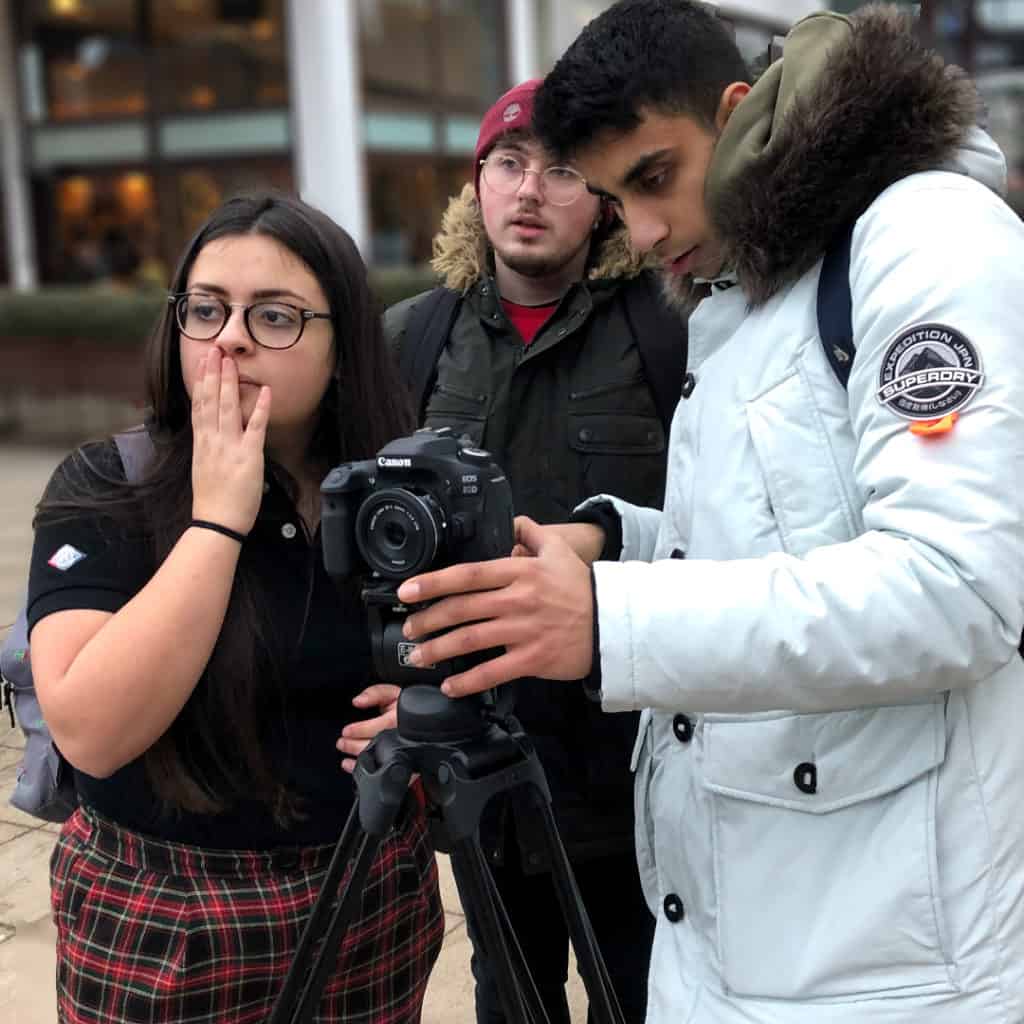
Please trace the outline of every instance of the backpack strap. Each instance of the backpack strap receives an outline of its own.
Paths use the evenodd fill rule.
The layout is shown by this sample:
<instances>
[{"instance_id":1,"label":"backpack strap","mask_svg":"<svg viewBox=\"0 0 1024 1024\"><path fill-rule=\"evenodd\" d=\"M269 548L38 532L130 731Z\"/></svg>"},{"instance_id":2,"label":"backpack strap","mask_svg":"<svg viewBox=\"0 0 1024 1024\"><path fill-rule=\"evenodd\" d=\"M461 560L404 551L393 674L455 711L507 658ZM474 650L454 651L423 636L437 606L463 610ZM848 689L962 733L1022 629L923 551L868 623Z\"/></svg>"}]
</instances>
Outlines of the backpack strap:
<instances>
[{"instance_id":1,"label":"backpack strap","mask_svg":"<svg viewBox=\"0 0 1024 1024\"><path fill-rule=\"evenodd\" d=\"M437 375L437 364L455 322L461 303L461 294L442 285L427 293L413 306L403 334L399 355L399 370L412 395L418 424L422 419L427 400Z\"/></svg>"},{"instance_id":2,"label":"backpack strap","mask_svg":"<svg viewBox=\"0 0 1024 1024\"><path fill-rule=\"evenodd\" d=\"M149 463L153 457L155 451L152 440L145 426L141 425L125 431L116 433L114 438L125 472L126 482L135 483L141 480Z\"/></svg>"},{"instance_id":3,"label":"backpack strap","mask_svg":"<svg viewBox=\"0 0 1024 1024\"><path fill-rule=\"evenodd\" d=\"M650 274L644 273L623 287L622 293L625 315L642 360L646 376L667 436L670 431L673 416L681 394L687 359L688 328L685 320L667 306Z\"/></svg>"},{"instance_id":4,"label":"backpack strap","mask_svg":"<svg viewBox=\"0 0 1024 1024\"><path fill-rule=\"evenodd\" d=\"M849 280L852 235L854 226L852 222L831 241L825 254L819 279L817 298L817 310L818 328L825 355L842 387L846 390L855 352L852 322L852 299Z\"/></svg>"}]
</instances>

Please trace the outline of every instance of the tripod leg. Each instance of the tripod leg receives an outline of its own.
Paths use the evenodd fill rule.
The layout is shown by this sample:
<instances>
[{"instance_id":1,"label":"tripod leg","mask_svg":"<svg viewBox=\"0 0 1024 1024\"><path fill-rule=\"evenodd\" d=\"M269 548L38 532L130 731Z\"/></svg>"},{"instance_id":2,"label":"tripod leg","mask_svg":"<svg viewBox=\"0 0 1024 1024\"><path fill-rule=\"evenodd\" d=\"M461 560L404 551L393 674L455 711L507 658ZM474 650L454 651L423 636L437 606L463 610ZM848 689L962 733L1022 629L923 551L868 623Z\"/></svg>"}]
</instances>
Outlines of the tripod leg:
<instances>
[{"instance_id":1,"label":"tripod leg","mask_svg":"<svg viewBox=\"0 0 1024 1024\"><path fill-rule=\"evenodd\" d=\"M354 906L361 897L365 880L380 842L380 838L371 838L359 825L359 805L357 797L332 857L321 891L294 955L292 964L267 1024L295 1024L312 1021L321 994L330 972L334 969L338 950ZM352 866L333 913L331 907L350 860ZM316 960L310 965L313 948L320 939L326 924L327 928ZM301 984L302 992L295 996Z\"/></svg>"},{"instance_id":2,"label":"tripod leg","mask_svg":"<svg viewBox=\"0 0 1024 1024\"><path fill-rule=\"evenodd\" d=\"M545 842L552 867L552 875L569 933L570 939L589 1000L592 1019L600 1024L623 1024L622 1012L605 964L601 955L574 876L558 832L550 805L535 788L535 808L541 813Z\"/></svg>"},{"instance_id":3,"label":"tripod leg","mask_svg":"<svg viewBox=\"0 0 1024 1024\"><path fill-rule=\"evenodd\" d=\"M471 838L454 843L451 854L454 868L467 883L467 900L471 902L485 956L494 972L506 1019L517 1024L549 1024L549 1018L543 1006L504 906L481 849L478 836L474 834Z\"/></svg>"}]
</instances>

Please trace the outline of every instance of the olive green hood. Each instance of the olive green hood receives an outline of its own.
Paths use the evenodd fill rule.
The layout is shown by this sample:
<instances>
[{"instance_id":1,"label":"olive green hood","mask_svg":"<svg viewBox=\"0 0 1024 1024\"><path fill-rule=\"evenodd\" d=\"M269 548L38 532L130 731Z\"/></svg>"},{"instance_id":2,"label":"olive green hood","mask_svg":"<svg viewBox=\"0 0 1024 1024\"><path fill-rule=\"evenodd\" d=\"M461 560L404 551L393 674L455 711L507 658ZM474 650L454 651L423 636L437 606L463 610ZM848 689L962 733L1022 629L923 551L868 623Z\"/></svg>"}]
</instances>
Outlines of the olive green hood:
<instances>
[{"instance_id":1,"label":"olive green hood","mask_svg":"<svg viewBox=\"0 0 1024 1024\"><path fill-rule=\"evenodd\" d=\"M857 218L885 188L905 175L947 165L977 123L979 105L973 83L914 38L908 19L893 7L872 6L849 18L830 13L812 15L799 22L787 37L782 58L771 65L733 112L716 144L705 187L709 217L730 265L754 305L762 303L813 266L839 228Z\"/></svg>"}]
</instances>

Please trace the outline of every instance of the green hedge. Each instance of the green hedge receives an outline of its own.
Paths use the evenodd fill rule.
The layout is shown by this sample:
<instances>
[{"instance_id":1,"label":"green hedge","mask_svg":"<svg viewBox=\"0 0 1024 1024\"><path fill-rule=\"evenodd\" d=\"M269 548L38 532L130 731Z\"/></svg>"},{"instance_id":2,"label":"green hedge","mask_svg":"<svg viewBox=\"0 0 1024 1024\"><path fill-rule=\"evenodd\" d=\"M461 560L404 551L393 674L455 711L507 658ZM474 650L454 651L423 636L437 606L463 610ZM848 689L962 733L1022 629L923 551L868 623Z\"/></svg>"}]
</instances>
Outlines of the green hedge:
<instances>
[{"instance_id":1,"label":"green hedge","mask_svg":"<svg viewBox=\"0 0 1024 1024\"><path fill-rule=\"evenodd\" d=\"M5 336L15 337L86 338L105 340L113 344L133 344L148 336L163 308L166 294L161 290L122 291L97 286L93 287L46 287L30 292L22 293L0 290L0 341ZM428 268L371 270L371 281L380 301L385 307L434 286L437 279Z\"/></svg>"}]
</instances>

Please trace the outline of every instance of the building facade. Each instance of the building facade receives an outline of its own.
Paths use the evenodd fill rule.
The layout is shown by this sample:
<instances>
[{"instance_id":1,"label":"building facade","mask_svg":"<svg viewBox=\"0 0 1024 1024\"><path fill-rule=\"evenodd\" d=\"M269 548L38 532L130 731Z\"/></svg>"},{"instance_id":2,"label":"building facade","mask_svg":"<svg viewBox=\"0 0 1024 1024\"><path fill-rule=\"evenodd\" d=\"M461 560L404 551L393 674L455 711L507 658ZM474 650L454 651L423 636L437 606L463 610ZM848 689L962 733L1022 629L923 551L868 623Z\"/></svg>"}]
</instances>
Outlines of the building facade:
<instances>
[{"instance_id":1,"label":"building facade","mask_svg":"<svg viewBox=\"0 0 1024 1024\"><path fill-rule=\"evenodd\" d=\"M239 189L268 186L297 191L346 225L369 261L380 266L423 263L448 197L471 176L471 158L480 116L498 94L514 82L544 72L585 23L608 4L599 0L0 0L0 285L27 288L39 283L84 283L100 278L165 282L185 241L215 205ZM988 92L993 129L1008 152L1020 188L1024 101L1024 0L952 0L921 5L921 27L952 57L972 69ZM792 20L822 6L814 0L735 0L719 4L747 58L758 57Z\"/></svg>"}]
</instances>

